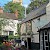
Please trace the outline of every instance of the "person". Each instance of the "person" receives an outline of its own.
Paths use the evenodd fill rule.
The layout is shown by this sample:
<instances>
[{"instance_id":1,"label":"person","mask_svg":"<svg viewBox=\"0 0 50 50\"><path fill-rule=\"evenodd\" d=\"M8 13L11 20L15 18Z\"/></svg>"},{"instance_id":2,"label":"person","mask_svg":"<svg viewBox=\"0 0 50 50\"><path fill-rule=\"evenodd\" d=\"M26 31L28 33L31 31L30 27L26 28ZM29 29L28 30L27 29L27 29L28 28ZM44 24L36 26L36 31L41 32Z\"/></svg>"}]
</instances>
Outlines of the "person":
<instances>
[{"instance_id":1,"label":"person","mask_svg":"<svg viewBox=\"0 0 50 50\"><path fill-rule=\"evenodd\" d=\"M23 39L21 42L21 50L26 50L25 43Z\"/></svg>"},{"instance_id":2,"label":"person","mask_svg":"<svg viewBox=\"0 0 50 50\"><path fill-rule=\"evenodd\" d=\"M21 46L25 46L25 43L23 39L21 42Z\"/></svg>"}]
</instances>

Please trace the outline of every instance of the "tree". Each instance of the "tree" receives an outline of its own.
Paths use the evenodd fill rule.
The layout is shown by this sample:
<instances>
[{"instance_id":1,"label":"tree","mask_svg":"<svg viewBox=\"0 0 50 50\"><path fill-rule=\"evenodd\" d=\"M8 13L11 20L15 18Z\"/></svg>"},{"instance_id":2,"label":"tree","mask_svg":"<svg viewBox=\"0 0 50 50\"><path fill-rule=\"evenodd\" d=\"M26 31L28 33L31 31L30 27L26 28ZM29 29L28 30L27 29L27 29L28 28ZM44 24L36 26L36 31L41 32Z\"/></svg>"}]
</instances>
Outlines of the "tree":
<instances>
[{"instance_id":1,"label":"tree","mask_svg":"<svg viewBox=\"0 0 50 50\"><path fill-rule=\"evenodd\" d=\"M36 1L44 3L45 2L50 0L30 0L31 2Z\"/></svg>"},{"instance_id":2,"label":"tree","mask_svg":"<svg viewBox=\"0 0 50 50\"><path fill-rule=\"evenodd\" d=\"M44 5L44 3L49 2L49 0L43 0L41 1Z\"/></svg>"},{"instance_id":3,"label":"tree","mask_svg":"<svg viewBox=\"0 0 50 50\"><path fill-rule=\"evenodd\" d=\"M28 6L26 10L27 10L26 13L27 15L32 9L32 8Z\"/></svg>"},{"instance_id":4,"label":"tree","mask_svg":"<svg viewBox=\"0 0 50 50\"><path fill-rule=\"evenodd\" d=\"M39 7L40 5L38 1L39 0L34 0L36 1L32 1L28 6L27 10L27 14L32 10Z\"/></svg>"},{"instance_id":5,"label":"tree","mask_svg":"<svg viewBox=\"0 0 50 50\"><path fill-rule=\"evenodd\" d=\"M28 7L27 9L27 13L31 12L30 11L40 7L40 6L46 4L44 3L48 3L48 0L30 0L31 2ZM31 8L30 9L30 7L31 7Z\"/></svg>"},{"instance_id":6,"label":"tree","mask_svg":"<svg viewBox=\"0 0 50 50\"><path fill-rule=\"evenodd\" d=\"M24 7L19 4L21 3L14 3L11 1L10 3L9 1L6 5L5 3L4 10L6 12L14 13L17 9L18 13L18 17L19 19L24 18Z\"/></svg>"},{"instance_id":7,"label":"tree","mask_svg":"<svg viewBox=\"0 0 50 50\"><path fill-rule=\"evenodd\" d=\"M38 8L40 5L38 0L34 0L36 1L31 2L29 6L33 9L36 8Z\"/></svg>"},{"instance_id":8,"label":"tree","mask_svg":"<svg viewBox=\"0 0 50 50\"><path fill-rule=\"evenodd\" d=\"M44 4L50 1L48 0L29 0L32 2L36 1L37 2L40 4Z\"/></svg>"}]
</instances>

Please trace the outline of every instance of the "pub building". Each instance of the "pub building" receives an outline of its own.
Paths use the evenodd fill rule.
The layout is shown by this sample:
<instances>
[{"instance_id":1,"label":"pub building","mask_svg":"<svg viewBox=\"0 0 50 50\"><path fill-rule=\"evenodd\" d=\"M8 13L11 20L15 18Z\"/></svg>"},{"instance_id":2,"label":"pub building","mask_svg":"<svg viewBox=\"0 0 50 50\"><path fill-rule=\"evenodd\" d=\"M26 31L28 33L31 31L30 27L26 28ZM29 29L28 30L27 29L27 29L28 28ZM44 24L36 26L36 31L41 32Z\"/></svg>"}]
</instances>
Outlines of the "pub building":
<instances>
[{"instance_id":1,"label":"pub building","mask_svg":"<svg viewBox=\"0 0 50 50\"><path fill-rule=\"evenodd\" d=\"M39 40L40 44L39 47L40 45L40 50L50 50L50 21L48 24L43 27L39 30L38 29L39 35Z\"/></svg>"}]
</instances>

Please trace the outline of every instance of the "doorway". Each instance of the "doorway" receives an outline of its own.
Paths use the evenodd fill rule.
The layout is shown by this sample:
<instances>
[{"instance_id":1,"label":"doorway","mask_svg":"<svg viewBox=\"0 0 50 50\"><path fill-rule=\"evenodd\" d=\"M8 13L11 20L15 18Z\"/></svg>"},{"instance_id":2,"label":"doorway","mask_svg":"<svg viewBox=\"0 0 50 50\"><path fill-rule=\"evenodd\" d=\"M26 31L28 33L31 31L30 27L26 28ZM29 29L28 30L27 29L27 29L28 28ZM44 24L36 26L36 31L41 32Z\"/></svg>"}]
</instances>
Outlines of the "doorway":
<instances>
[{"instance_id":1,"label":"doorway","mask_svg":"<svg viewBox=\"0 0 50 50\"><path fill-rule=\"evenodd\" d=\"M49 34L47 30L43 30L45 31L41 31L40 36L40 50L49 50Z\"/></svg>"},{"instance_id":2,"label":"doorway","mask_svg":"<svg viewBox=\"0 0 50 50\"><path fill-rule=\"evenodd\" d=\"M27 38L28 42L28 49L31 49L31 38Z\"/></svg>"}]
</instances>

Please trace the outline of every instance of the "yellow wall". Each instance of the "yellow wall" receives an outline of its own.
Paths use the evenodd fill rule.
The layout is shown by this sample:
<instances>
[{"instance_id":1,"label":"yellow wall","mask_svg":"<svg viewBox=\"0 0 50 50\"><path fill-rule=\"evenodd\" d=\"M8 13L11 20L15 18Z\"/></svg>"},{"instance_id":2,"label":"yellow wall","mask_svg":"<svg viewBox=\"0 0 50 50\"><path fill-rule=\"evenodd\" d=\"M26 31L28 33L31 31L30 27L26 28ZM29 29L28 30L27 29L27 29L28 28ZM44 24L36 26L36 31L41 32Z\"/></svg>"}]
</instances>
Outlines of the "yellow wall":
<instances>
[{"instance_id":1,"label":"yellow wall","mask_svg":"<svg viewBox=\"0 0 50 50\"><path fill-rule=\"evenodd\" d=\"M20 2L22 6L22 0L11 0L14 2L12 3Z\"/></svg>"}]
</instances>

